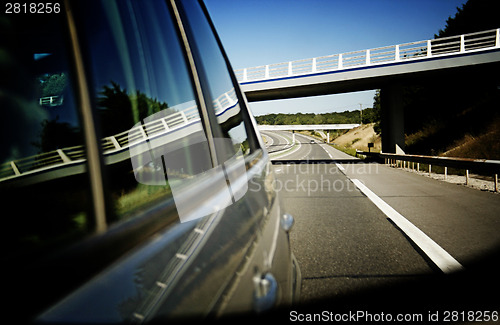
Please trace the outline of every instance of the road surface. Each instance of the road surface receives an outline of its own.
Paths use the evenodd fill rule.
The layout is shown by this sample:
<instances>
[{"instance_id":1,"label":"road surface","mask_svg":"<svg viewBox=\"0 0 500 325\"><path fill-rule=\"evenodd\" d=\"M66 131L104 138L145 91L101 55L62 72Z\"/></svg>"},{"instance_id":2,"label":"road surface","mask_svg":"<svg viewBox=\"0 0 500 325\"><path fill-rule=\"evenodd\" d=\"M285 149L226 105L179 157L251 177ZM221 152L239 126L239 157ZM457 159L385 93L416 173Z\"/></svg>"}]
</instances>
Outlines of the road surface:
<instances>
[{"instance_id":1,"label":"road surface","mask_svg":"<svg viewBox=\"0 0 500 325\"><path fill-rule=\"evenodd\" d=\"M295 219L295 225L291 234L292 245L302 271L302 304L317 309L333 306L347 310L355 304L368 308L412 308L428 317L433 308L487 308L500 307L498 296L499 285L497 260L500 246L500 195L443 182L375 163L365 163L313 138L299 134L295 134L295 143L291 132L262 132L272 159L276 176L275 188L280 192L285 208Z\"/></svg>"}]
</instances>

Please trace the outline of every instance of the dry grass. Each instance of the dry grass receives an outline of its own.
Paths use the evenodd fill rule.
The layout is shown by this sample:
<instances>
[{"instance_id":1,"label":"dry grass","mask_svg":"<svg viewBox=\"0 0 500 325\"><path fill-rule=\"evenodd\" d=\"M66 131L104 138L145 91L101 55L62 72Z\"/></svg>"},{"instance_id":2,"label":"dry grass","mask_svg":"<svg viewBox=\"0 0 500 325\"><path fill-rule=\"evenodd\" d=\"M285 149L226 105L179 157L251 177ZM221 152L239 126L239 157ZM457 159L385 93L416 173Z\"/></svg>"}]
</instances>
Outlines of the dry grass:
<instances>
[{"instance_id":1,"label":"dry grass","mask_svg":"<svg viewBox=\"0 0 500 325\"><path fill-rule=\"evenodd\" d=\"M476 136L469 134L464 135L461 139L457 140L450 148L442 154L442 156L453 157L471 158L500 160L500 118L494 119L486 131L484 133Z\"/></svg>"},{"instance_id":2,"label":"dry grass","mask_svg":"<svg viewBox=\"0 0 500 325\"><path fill-rule=\"evenodd\" d=\"M478 102L444 118L437 118L422 126L419 131L412 134L407 134L405 139L406 149L406 153L415 154L468 158L500 160L500 113L496 109L496 103L499 101L490 99Z\"/></svg>"},{"instance_id":3,"label":"dry grass","mask_svg":"<svg viewBox=\"0 0 500 325\"><path fill-rule=\"evenodd\" d=\"M381 149L381 140L380 136L377 136L373 128L374 122L369 124L365 124L358 127L350 130L344 134L330 141L341 147L356 149L366 151L368 151L368 143L373 142L375 147L370 150L379 152Z\"/></svg>"}]
</instances>

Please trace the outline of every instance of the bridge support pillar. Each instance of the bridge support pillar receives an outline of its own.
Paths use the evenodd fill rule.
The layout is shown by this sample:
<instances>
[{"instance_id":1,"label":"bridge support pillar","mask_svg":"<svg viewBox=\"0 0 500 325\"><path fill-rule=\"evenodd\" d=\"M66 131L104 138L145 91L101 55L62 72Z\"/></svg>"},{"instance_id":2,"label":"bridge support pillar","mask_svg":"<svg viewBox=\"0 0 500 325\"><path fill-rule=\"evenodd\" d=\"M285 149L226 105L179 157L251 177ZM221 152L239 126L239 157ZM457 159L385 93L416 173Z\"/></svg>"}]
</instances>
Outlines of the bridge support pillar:
<instances>
[{"instance_id":1,"label":"bridge support pillar","mask_svg":"<svg viewBox=\"0 0 500 325\"><path fill-rule=\"evenodd\" d=\"M405 147L404 126L403 94L403 87L399 85L390 85L381 89L381 114L382 122L381 120L382 134L382 151L385 153L391 153L404 154Z\"/></svg>"}]
</instances>

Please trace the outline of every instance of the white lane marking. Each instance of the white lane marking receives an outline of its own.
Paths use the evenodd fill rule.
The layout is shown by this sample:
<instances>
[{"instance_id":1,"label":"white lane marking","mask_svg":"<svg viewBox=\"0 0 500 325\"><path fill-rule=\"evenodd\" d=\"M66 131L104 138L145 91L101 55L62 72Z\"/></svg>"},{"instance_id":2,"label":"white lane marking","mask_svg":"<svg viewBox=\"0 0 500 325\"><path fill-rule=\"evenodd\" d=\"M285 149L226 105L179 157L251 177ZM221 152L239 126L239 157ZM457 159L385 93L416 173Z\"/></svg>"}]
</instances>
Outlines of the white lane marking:
<instances>
[{"instance_id":1,"label":"white lane marking","mask_svg":"<svg viewBox=\"0 0 500 325\"><path fill-rule=\"evenodd\" d=\"M294 153L300 149L301 145L300 141L294 141L296 142L290 144L286 138L276 133L273 133L280 137L284 139L290 145L289 147L276 152L273 152L269 154L272 159L275 158L282 158L289 155Z\"/></svg>"},{"instance_id":2,"label":"white lane marking","mask_svg":"<svg viewBox=\"0 0 500 325\"><path fill-rule=\"evenodd\" d=\"M423 232L395 210L389 205L375 194L357 179L352 179L353 183L389 218L432 260L444 273L449 273L465 269L462 265L446 251Z\"/></svg>"},{"instance_id":3,"label":"white lane marking","mask_svg":"<svg viewBox=\"0 0 500 325\"><path fill-rule=\"evenodd\" d=\"M165 283L157 281L157 283L156 281L157 286L162 287L160 288L165 289L167 286Z\"/></svg>"},{"instance_id":4,"label":"white lane marking","mask_svg":"<svg viewBox=\"0 0 500 325\"><path fill-rule=\"evenodd\" d=\"M336 163L337 168L338 168L343 172L345 172L345 168L341 165L338 163Z\"/></svg>"},{"instance_id":5,"label":"white lane marking","mask_svg":"<svg viewBox=\"0 0 500 325\"><path fill-rule=\"evenodd\" d=\"M176 253L176 257L183 260L186 260L188 256L184 254Z\"/></svg>"},{"instance_id":6,"label":"white lane marking","mask_svg":"<svg viewBox=\"0 0 500 325\"><path fill-rule=\"evenodd\" d=\"M332 155L327 149L327 148L329 148L324 146L326 145L322 144L319 146L327 153L330 158L330 159L334 159Z\"/></svg>"},{"instance_id":7,"label":"white lane marking","mask_svg":"<svg viewBox=\"0 0 500 325\"><path fill-rule=\"evenodd\" d=\"M312 150L312 146L307 146L309 149L307 153L308 154L303 155L299 160L304 160L304 158L308 157L310 154Z\"/></svg>"},{"instance_id":8,"label":"white lane marking","mask_svg":"<svg viewBox=\"0 0 500 325\"><path fill-rule=\"evenodd\" d=\"M285 150L287 149L286 146L290 145L290 148L292 144L289 142L287 138L286 138L282 135L277 132L274 132L276 133L272 133L276 136L280 138L279 141L278 145L282 145L282 140L284 140L284 148L280 150Z\"/></svg>"},{"instance_id":9,"label":"white lane marking","mask_svg":"<svg viewBox=\"0 0 500 325\"><path fill-rule=\"evenodd\" d=\"M260 133L264 136L265 136L270 139L270 141L268 140L266 144L266 148L271 146L275 143L274 142L273 138L266 133L264 132Z\"/></svg>"},{"instance_id":10,"label":"white lane marking","mask_svg":"<svg viewBox=\"0 0 500 325\"><path fill-rule=\"evenodd\" d=\"M273 158L282 158L284 157L292 154L299 150L301 148L301 144L300 142L296 142L295 149L287 148L286 151L282 152L271 153L270 156Z\"/></svg>"}]
</instances>

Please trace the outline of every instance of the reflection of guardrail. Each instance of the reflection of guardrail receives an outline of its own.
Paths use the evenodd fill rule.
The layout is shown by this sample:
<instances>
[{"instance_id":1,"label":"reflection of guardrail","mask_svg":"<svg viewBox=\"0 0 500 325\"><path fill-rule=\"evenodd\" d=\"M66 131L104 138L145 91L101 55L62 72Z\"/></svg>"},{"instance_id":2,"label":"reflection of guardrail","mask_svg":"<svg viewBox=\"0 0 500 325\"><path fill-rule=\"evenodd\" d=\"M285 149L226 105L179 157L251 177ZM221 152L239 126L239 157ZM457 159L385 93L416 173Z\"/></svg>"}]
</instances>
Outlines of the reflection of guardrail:
<instances>
[{"instance_id":1,"label":"reflection of guardrail","mask_svg":"<svg viewBox=\"0 0 500 325\"><path fill-rule=\"evenodd\" d=\"M39 105L42 106L58 106L62 105L63 101L63 96L49 96L47 97L43 97L39 99Z\"/></svg>"},{"instance_id":2,"label":"reflection of guardrail","mask_svg":"<svg viewBox=\"0 0 500 325\"><path fill-rule=\"evenodd\" d=\"M239 81L243 83L251 81L264 80L330 71L362 66L369 66L383 63L398 62L408 60L414 60L427 58L449 54L464 53L483 49L500 48L500 28L490 30L455 36L430 40L419 41L370 49L350 52L319 57L279 63L234 70Z\"/></svg>"},{"instance_id":3,"label":"reflection of guardrail","mask_svg":"<svg viewBox=\"0 0 500 325\"><path fill-rule=\"evenodd\" d=\"M190 123L200 120L196 104L161 118L149 121L131 129L112 136L105 137L100 141L105 155L110 155L128 148L132 144L149 139L151 137L175 131ZM12 178L27 174L46 170L63 165L80 164L86 159L84 145L64 148L19 159L7 162L0 165L0 182ZM221 116L229 109L236 106L237 100L234 88L226 93L223 94L213 101L216 115Z\"/></svg>"},{"instance_id":4,"label":"reflection of guardrail","mask_svg":"<svg viewBox=\"0 0 500 325\"><path fill-rule=\"evenodd\" d=\"M102 139L104 152L122 149L127 147L132 143L143 140L155 135L168 132L186 124L194 120L199 119L198 116L197 105L188 108L182 111L168 115L168 116L148 122L121 133Z\"/></svg>"},{"instance_id":5,"label":"reflection of guardrail","mask_svg":"<svg viewBox=\"0 0 500 325\"><path fill-rule=\"evenodd\" d=\"M0 166L0 181L9 178L15 177L31 171L40 170L47 167L59 165L71 162L82 162L85 158L84 146L80 145L80 146L71 147L60 149L53 151L19 159L14 161L7 162L1 165Z\"/></svg>"},{"instance_id":6,"label":"reflection of guardrail","mask_svg":"<svg viewBox=\"0 0 500 325\"><path fill-rule=\"evenodd\" d=\"M370 157L377 157L381 160L383 159L384 163L391 166L416 169L420 172L420 164L426 164L430 174L432 171L432 165L444 167L444 175L446 179L448 168L453 168L463 170L465 171L466 183L468 186L469 182L469 171L476 172L485 175L492 175L494 180L494 188L495 192L499 192L498 179L498 174L500 174L500 160L473 159L463 158L441 157L417 155L406 155L386 153L376 153L357 151L357 155L362 155ZM409 166L405 166L407 162ZM412 163L410 168L410 162Z\"/></svg>"}]
</instances>

